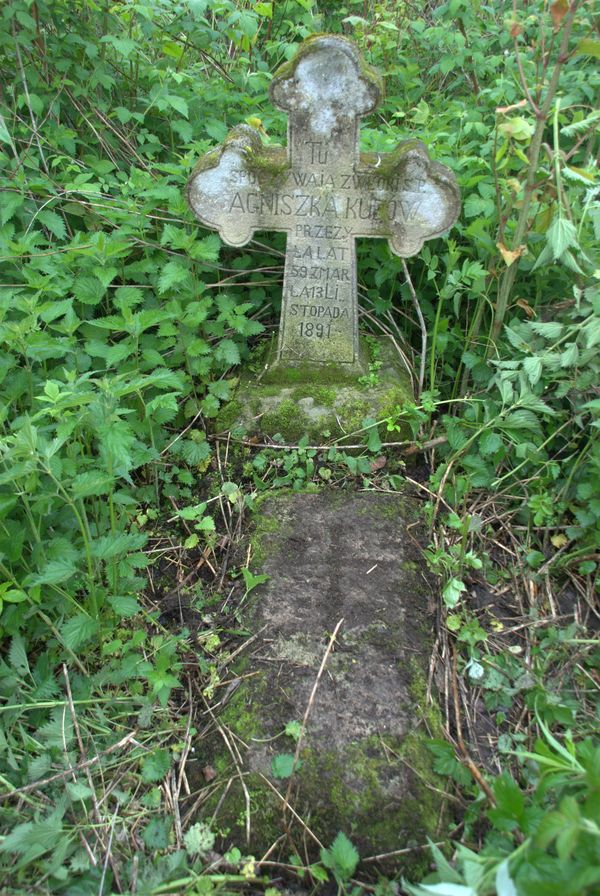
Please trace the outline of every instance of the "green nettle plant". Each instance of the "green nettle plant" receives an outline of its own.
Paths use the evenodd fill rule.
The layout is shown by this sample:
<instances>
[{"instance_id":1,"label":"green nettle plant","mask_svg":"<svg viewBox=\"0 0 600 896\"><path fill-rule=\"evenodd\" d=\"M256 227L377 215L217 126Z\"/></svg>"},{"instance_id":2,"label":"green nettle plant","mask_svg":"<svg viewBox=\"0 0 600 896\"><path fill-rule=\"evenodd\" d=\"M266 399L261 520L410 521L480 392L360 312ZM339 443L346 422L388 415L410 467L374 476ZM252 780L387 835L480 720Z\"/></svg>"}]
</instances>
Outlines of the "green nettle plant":
<instances>
[{"instance_id":1,"label":"green nettle plant","mask_svg":"<svg viewBox=\"0 0 600 896\"><path fill-rule=\"evenodd\" d=\"M211 893L262 885L273 896L279 884L240 845L218 854L228 833L186 807L200 785L186 777L186 760L201 754L210 705L227 699L232 638L243 637L238 609L263 577L247 558L227 579L227 559L257 493L280 488L404 488L403 450L431 460L425 514L433 536L425 558L441 580L442 631L453 665L449 739L432 742L435 764L462 816L447 849L432 845L435 876L403 887L406 892L444 896L591 894L599 887L599 754L590 720L597 705L597 654L580 625L559 627L565 614L581 624L592 611L599 547L600 328L597 67L600 43L590 4L560 0L492 8L473 0L439 3L189 0L109 4L88 0L7 0L0 8L0 874L6 893ZM407 266L378 241L358 245L363 330L393 335L416 383L414 402L381 420L365 419L348 451L323 434L323 445L265 445L215 432L215 420L259 340L277 326L284 239L233 250L198 226L187 207L184 186L198 158L244 120L261 129L265 142L285 142L285 118L267 99L272 71L294 54L298 41L321 30L349 34L385 76L387 99L361 132L365 150L390 150L401 137L419 139L459 177L463 198L462 221ZM342 832L307 865L294 848L284 872L354 893L361 872L350 832ZM499 642L504 623L477 612L470 599L485 577L503 593L515 584L516 569L531 604L524 617L528 640ZM457 711L461 686L476 688L498 731L500 767L475 768ZM368 881L378 896L399 891L396 880ZM212 788L215 771L202 755L202 787ZM376 354L361 388L378 382ZM293 775L285 751L275 772Z\"/></svg>"}]
</instances>

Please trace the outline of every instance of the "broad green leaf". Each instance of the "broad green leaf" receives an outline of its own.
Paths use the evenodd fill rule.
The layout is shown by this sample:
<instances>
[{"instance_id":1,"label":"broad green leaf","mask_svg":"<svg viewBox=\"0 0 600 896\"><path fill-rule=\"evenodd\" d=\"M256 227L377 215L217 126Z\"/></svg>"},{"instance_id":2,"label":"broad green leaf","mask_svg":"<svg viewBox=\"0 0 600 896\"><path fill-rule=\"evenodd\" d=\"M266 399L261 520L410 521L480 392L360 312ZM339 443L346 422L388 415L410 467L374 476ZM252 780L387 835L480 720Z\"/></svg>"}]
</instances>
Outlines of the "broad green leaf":
<instances>
[{"instance_id":1,"label":"broad green leaf","mask_svg":"<svg viewBox=\"0 0 600 896\"><path fill-rule=\"evenodd\" d=\"M6 143L14 149L14 144L10 134L7 127L4 117L0 113L0 141ZM6 223L3 220L2 223Z\"/></svg>"},{"instance_id":2,"label":"broad green leaf","mask_svg":"<svg viewBox=\"0 0 600 896\"><path fill-rule=\"evenodd\" d=\"M59 629L60 634L65 645L70 651L75 651L84 644L88 642L96 635L99 630L100 625L98 620L82 613L74 616L67 620Z\"/></svg>"},{"instance_id":3,"label":"broad green leaf","mask_svg":"<svg viewBox=\"0 0 600 896\"><path fill-rule=\"evenodd\" d=\"M71 493L75 499L79 499L87 497L104 495L110 493L113 489L115 484L114 479L108 473L100 471L89 471L78 473L71 482Z\"/></svg>"},{"instance_id":4,"label":"broad green leaf","mask_svg":"<svg viewBox=\"0 0 600 896\"><path fill-rule=\"evenodd\" d=\"M188 106L186 101L183 97L169 94L167 97L167 101L170 106L182 115L187 119L189 116L189 111Z\"/></svg>"},{"instance_id":5,"label":"broad green leaf","mask_svg":"<svg viewBox=\"0 0 600 896\"><path fill-rule=\"evenodd\" d=\"M21 676L28 674L30 670L25 643L21 635L15 635L11 640L8 656L9 662L12 668ZM4 594L2 598L6 599Z\"/></svg>"},{"instance_id":6,"label":"broad green leaf","mask_svg":"<svg viewBox=\"0 0 600 896\"><path fill-rule=\"evenodd\" d=\"M99 537L92 542L91 549L92 556L98 559L107 560L123 555L130 551L135 551L144 546L148 537L145 533L139 532L132 532L128 533L122 532Z\"/></svg>"},{"instance_id":7,"label":"broad green leaf","mask_svg":"<svg viewBox=\"0 0 600 896\"><path fill-rule=\"evenodd\" d=\"M561 257L569 247L578 245L577 236L577 231L574 224L566 218L557 216L553 221L548 230L546 236L548 244L551 249L553 257L555 261Z\"/></svg>"},{"instance_id":8,"label":"broad green leaf","mask_svg":"<svg viewBox=\"0 0 600 896\"><path fill-rule=\"evenodd\" d=\"M497 130L503 135L522 142L529 140L533 134L534 126L531 122L521 116L514 116L500 123Z\"/></svg>"},{"instance_id":9,"label":"broad green leaf","mask_svg":"<svg viewBox=\"0 0 600 896\"><path fill-rule=\"evenodd\" d=\"M294 755L290 754L279 754L272 758L271 768L272 774L275 778L282 779L286 779L290 777L294 771L299 769L301 765L300 760L294 767Z\"/></svg>"},{"instance_id":10,"label":"broad green leaf","mask_svg":"<svg viewBox=\"0 0 600 896\"><path fill-rule=\"evenodd\" d=\"M226 366L233 366L239 364L241 359L240 358L239 350L235 342L229 338L225 338L220 341L215 351L215 356L220 362Z\"/></svg>"},{"instance_id":11,"label":"broad green leaf","mask_svg":"<svg viewBox=\"0 0 600 896\"><path fill-rule=\"evenodd\" d=\"M26 582L29 586L33 585L56 584L66 582L77 572L77 568L74 562L68 558L61 560L52 560L47 563L39 573L27 577Z\"/></svg>"},{"instance_id":12,"label":"broad green leaf","mask_svg":"<svg viewBox=\"0 0 600 896\"><path fill-rule=\"evenodd\" d=\"M323 865L331 870L338 882L342 882L350 880L355 871L359 861L359 854L357 849L345 834L340 831L336 836L331 846L327 849L321 849L320 854Z\"/></svg>"},{"instance_id":13,"label":"broad green leaf","mask_svg":"<svg viewBox=\"0 0 600 896\"><path fill-rule=\"evenodd\" d=\"M272 18L273 8L273 2L256 2L254 8L254 12L258 15L268 18Z\"/></svg>"},{"instance_id":14,"label":"broad green leaf","mask_svg":"<svg viewBox=\"0 0 600 896\"><path fill-rule=\"evenodd\" d=\"M212 234L200 240L195 241L193 246L192 257L197 260L202 261L217 262L222 244L218 234Z\"/></svg>"},{"instance_id":15,"label":"broad green leaf","mask_svg":"<svg viewBox=\"0 0 600 896\"><path fill-rule=\"evenodd\" d=\"M543 368L542 359L538 356L532 356L524 359L523 363L523 367L532 386L536 384L540 380Z\"/></svg>"},{"instance_id":16,"label":"broad green leaf","mask_svg":"<svg viewBox=\"0 0 600 896\"><path fill-rule=\"evenodd\" d=\"M73 290L76 299L86 305L96 305L100 303L106 291L106 287L101 283L99 279L93 276L83 276L76 279Z\"/></svg>"},{"instance_id":17,"label":"broad green leaf","mask_svg":"<svg viewBox=\"0 0 600 896\"><path fill-rule=\"evenodd\" d=\"M142 780L146 783L151 783L163 780L171 766L171 755L168 749L160 748L147 755L142 761L141 767L142 769Z\"/></svg>"},{"instance_id":18,"label":"broad green leaf","mask_svg":"<svg viewBox=\"0 0 600 896\"><path fill-rule=\"evenodd\" d=\"M67 792L71 800L74 801L84 800L92 796L93 792L90 787L82 782L78 781L75 782L69 781L66 786Z\"/></svg>"},{"instance_id":19,"label":"broad green leaf","mask_svg":"<svg viewBox=\"0 0 600 896\"><path fill-rule=\"evenodd\" d=\"M600 40L589 38L584 38L578 44L576 52L579 54L592 56L596 58L600 58Z\"/></svg>"},{"instance_id":20,"label":"broad green leaf","mask_svg":"<svg viewBox=\"0 0 600 896\"><path fill-rule=\"evenodd\" d=\"M483 433L479 440L479 449L482 455L489 455L493 454L501 448L503 443L501 437L495 432L488 430Z\"/></svg>"},{"instance_id":21,"label":"broad green leaf","mask_svg":"<svg viewBox=\"0 0 600 896\"><path fill-rule=\"evenodd\" d=\"M59 813L54 813L50 818L40 821L20 824L13 828L0 843L0 852L13 853L24 855L31 851L33 856L39 856L51 850L55 849L59 841L63 836L63 827Z\"/></svg>"},{"instance_id":22,"label":"broad green leaf","mask_svg":"<svg viewBox=\"0 0 600 896\"><path fill-rule=\"evenodd\" d=\"M254 574L251 570L246 567L242 567L242 573L245 585L246 593L248 593L260 584L264 584L270 577L266 574Z\"/></svg>"},{"instance_id":23,"label":"broad green leaf","mask_svg":"<svg viewBox=\"0 0 600 896\"><path fill-rule=\"evenodd\" d=\"M24 197L22 193L15 191L4 190L2 194L2 198L0 202L0 224L4 225L12 218L16 211L22 207L24 203ZM1 123L1 115L0 117L0 125Z\"/></svg>"},{"instance_id":24,"label":"broad green leaf","mask_svg":"<svg viewBox=\"0 0 600 896\"><path fill-rule=\"evenodd\" d=\"M464 583L457 578L452 578L445 586L442 593L444 603L447 607L452 608L456 606L460 599L461 594L466 591L466 587Z\"/></svg>"},{"instance_id":25,"label":"broad green leaf","mask_svg":"<svg viewBox=\"0 0 600 896\"><path fill-rule=\"evenodd\" d=\"M367 435L366 444L368 450L373 453L377 453L381 450L382 444L379 434L378 428L374 419L370 418L366 418L362 420L362 427L367 430L366 437Z\"/></svg>"},{"instance_id":26,"label":"broad green leaf","mask_svg":"<svg viewBox=\"0 0 600 896\"><path fill-rule=\"evenodd\" d=\"M553 321L531 321L528 326L533 332L550 340L556 340L563 334L563 326L561 323Z\"/></svg>"},{"instance_id":27,"label":"broad green leaf","mask_svg":"<svg viewBox=\"0 0 600 896\"><path fill-rule=\"evenodd\" d=\"M285 735L292 737L296 741L298 741L302 733L302 724L295 720L294 720L287 723L285 727Z\"/></svg>"},{"instance_id":28,"label":"broad green leaf","mask_svg":"<svg viewBox=\"0 0 600 896\"><path fill-rule=\"evenodd\" d=\"M159 292L162 294L176 285L185 282L188 278L190 273L187 265L177 261L169 261L164 266L159 277L158 286Z\"/></svg>"},{"instance_id":29,"label":"broad green leaf","mask_svg":"<svg viewBox=\"0 0 600 896\"><path fill-rule=\"evenodd\" d=\"M47 208L42 210L37 216L37 220L43 224L51 233L59 239L64 239L66 235L66 227L63 218L53 210Z\"/></svg>"},{"instance_id":30,"label":"broad green leaf","mask_svg":"<svg viewBox=\"0 0 600 896\"><path fill-rule=\"evenodd\" d=\"M412 896L478 896L477 891L470 886L454 883L444 883L413 885L402 879L402 887Z\"/></svg>"},{"instance_id":31,"label":"broad green leaf","mask_svg":"<svg viewBox=\"0 0 600 896\"><path fill-rule=\"evenodd\" d=\"M130 618L136 615L140 612L142 608L137 599L132 596L126 595L122 596L112 596L107 599L117 616L123 618Z\"/></svg>"}]
</instances>

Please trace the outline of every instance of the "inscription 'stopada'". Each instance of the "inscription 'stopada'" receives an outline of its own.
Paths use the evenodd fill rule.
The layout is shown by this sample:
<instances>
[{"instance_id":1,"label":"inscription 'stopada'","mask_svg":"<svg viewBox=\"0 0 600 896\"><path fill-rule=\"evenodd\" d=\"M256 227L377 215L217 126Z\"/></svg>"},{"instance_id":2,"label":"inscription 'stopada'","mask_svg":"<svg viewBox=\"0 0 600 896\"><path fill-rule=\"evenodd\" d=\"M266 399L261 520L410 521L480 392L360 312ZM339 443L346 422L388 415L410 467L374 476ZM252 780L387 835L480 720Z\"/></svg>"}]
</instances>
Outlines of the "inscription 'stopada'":
<instances>
[{"instance_id":1,"label":"inscription 'stopada'","mask_svg":"<svg viewBox=\"0 0 600 896\"><path fill-rule=\"evenodd\" d=\"M189 183L189 200L195 214L205 225L218 230L223 240L230 245L242 246L259 230L278 230L288 232L278 358L288 363L305 362L353 364L358 358L358 316L355 251L355 237L385 237L396 255L407 257L419 251L425 240L440 235L454 223L461 205L455 178L449 169L430 160L424 145L417 141L401 142L392 153L359 153L359 118L375 108L382 92L382 79L361 59L357 48L346 38L323 34L304 41L295 57L275 74L270 91L273 102L288 113L288 147L264 146L259 132L243 124L233 130L222 145L202 159Z\"/></svg>"}]
</instances>

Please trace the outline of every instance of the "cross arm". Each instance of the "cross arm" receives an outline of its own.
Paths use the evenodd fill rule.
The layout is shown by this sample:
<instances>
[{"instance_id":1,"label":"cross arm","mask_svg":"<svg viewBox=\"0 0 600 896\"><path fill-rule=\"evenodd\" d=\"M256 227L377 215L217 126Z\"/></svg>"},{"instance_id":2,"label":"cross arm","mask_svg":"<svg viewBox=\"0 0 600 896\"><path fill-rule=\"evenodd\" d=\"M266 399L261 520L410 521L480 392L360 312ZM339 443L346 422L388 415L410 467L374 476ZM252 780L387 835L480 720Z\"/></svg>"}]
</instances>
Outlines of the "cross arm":
<instances>
[{"instance_id":1,"label":"cross arm","mask_svg":"<svg viewBox=\"0 0 600 896\"><path fill-rule=\"evenodd\" d=\"M222 145L204 156L197 165L188 183L188 200L195 215L206 226L217 230L225 243L235 246L242 246L252 238L256 230L286 230L277 206L281 202L279 189L285 182L289 168L286 150L281 147L264 147L259 131L247 125L240 125L231 131Z\"/></svg>"},{"instance_id":2,"label":"cross arm","mask_svg":"<svg viewBox=\"0 0 600 896\"><path fill-rule=\"evenodd\" d=\"M354 179L355 189L363 196L370 197L370 214L363 210L356 235L388 238L392 251L401 257L409 257L419 253L425 240L439 236L454 224L460 211L460 193L454 173L447 167L430 159L426 148L420 141L410 140L399 143L394 151L387 153L361 153ZM358 207L356 203L348 206L350 211Z\"/></svg>"}]
</instances>

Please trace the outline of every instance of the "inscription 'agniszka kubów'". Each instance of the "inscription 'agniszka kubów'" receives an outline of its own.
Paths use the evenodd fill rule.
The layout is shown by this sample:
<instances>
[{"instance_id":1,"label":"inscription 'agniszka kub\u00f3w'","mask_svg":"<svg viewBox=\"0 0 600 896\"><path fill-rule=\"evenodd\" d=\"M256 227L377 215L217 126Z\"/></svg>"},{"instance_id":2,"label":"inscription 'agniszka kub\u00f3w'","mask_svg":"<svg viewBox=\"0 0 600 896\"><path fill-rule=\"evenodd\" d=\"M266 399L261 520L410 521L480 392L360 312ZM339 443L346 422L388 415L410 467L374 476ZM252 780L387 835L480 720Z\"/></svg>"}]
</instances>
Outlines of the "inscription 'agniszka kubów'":
<instances>
[{"instance_id":1,"label":"inscription 'agniszka kub\u00f3w'","mask_svg":"<svg viewBox=\"0 0 600 896\"><path fill-rule=\"evenodd\" d=\"M190 180L188 194L192 209L202 223L217 230L225 243L241 247L262 229L288 232L278 353L280 364L316 363L355 364L358 360L358 318L355 237L385 237L394 253L404 258L418 253L425 240L440 235L455 222L461 204L454 175L447 167L431 161L423 144L417 141L402 142L390 153L359 153L359 118L375 109L382 92L380 78L362 59L350 40L330 34L306 39L293 60L276 72L269 91L274 104L288 113L288 149L264 146L258 131L244 124L231 131L223 145L203 158Z\"/></svg>"}]
</instances>

